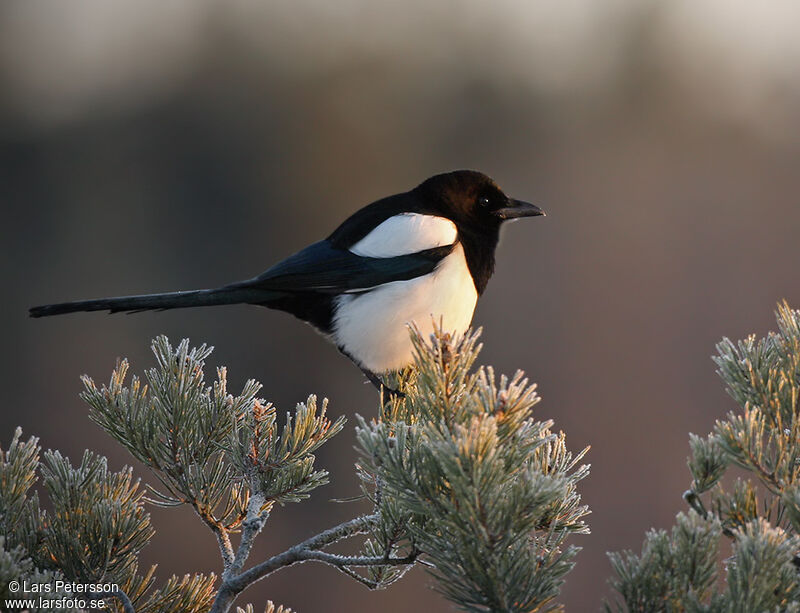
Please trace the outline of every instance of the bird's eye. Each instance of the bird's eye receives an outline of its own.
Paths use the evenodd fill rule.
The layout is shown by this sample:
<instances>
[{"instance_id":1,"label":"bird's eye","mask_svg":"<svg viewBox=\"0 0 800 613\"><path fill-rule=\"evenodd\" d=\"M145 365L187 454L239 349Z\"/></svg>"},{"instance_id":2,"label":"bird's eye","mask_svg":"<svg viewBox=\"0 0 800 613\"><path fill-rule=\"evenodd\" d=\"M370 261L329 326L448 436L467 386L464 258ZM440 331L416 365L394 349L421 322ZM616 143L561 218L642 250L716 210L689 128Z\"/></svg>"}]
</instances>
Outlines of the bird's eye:
<instances>
[{"instance_id":1,"label":"bird's eye","mask_svg":"<svg viewBox=\"0 0 800 613\"><path fill-rule=\"evenodd\" d=\"M489 197L485 196L482 196L478 198L478 203L480 206L487 207L490 205L490 201Z\"/></svg>"}]
</instances>

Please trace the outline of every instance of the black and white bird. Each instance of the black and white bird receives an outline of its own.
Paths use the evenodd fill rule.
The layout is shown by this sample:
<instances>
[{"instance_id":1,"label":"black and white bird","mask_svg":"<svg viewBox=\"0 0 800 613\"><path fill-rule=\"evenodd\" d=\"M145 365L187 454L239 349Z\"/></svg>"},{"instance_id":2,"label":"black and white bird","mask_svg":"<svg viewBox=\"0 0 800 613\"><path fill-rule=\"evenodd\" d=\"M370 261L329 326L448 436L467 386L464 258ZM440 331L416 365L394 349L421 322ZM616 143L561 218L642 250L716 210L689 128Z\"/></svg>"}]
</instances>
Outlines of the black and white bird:
<instances>
[{"instance_id":1,"label":"black and white bird","mask_svg":"<svg viewBox=\"0 0 800 613\"><path fill-rule=\"evenodd\" d=\"M507 197L490 177L476 171L462 170L433 176L410 191L385 198L364 207L345 220L331 235L278 263L255 278L212 289L98 299L41 306L30 309L32 318L82 311L128 312L245 303L285 311L312 325L356 363L373 383L380 385L376 374L403 368L413 362L408 324L415 323L423 334L432 332L433 321L441 321L445 330L463 334L470 324L478 297L483 293L494 270L500 228L504 221L545 214L538 206Z\"/></svg>"}]
</instances>

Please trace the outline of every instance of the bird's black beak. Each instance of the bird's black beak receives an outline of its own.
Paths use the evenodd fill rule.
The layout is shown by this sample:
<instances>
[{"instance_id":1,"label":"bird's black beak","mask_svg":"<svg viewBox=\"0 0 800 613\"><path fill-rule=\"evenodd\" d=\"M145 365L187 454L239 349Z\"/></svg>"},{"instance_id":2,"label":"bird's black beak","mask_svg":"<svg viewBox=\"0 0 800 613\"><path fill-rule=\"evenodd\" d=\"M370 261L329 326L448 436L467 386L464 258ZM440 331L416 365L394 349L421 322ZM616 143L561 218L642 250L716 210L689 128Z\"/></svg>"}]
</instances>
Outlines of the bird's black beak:
<instances>
[{"instance_id":1,"label":"bird's black beak","mask_svg":"<svg viewBox=\"0 0 800 613\"><path fill-rule=\"evenodd\" d=\"M510 199L509 204L510 206L499 209L495 211L495 215L504 220L510 220L523 217L540 216L546 216L545 212L537 206L523 201Z\"/></svg>"}]
</instances>

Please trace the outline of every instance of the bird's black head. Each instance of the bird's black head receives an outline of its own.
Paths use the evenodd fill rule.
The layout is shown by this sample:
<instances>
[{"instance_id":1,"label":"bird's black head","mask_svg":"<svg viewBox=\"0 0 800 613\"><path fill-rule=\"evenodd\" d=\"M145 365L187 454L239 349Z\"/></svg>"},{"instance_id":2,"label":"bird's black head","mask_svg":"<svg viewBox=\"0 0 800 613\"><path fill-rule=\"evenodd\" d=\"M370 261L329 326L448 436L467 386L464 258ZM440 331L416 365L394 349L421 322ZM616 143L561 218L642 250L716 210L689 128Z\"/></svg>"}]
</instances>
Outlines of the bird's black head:
<instances>
[{"instance_id":1,"label":"bird's black head","mask_svg":"<svg viewBox=\"0 0 800 613\"><path fill-rule=\"evenodd\" d=\"M422 183L415 190L429 202L435 202L442 214L455 222L461 232L496 234L502 222L523 217L544 215L543 211L537 206L508 197L491 178L479 172L470 170L460 170L433 176Z\"/></svg>"},{"instance_id":2,"label":"bird's black head","mask_svg":"<svg viewBox=\"0 0 800 613\"><path fill-rule=\"evenodd\" d=\"M479 293L483 291L494 268L494 254L499 238L500 225L505 221L526 217L545 215L544 211L533 204L509 198L490 177L476 171L460 170L433 176L413 190L419 198L435 207L435 212L452 220L458 228L459 240L464 247L466 259Z\"/></svg>"}]
</instances>

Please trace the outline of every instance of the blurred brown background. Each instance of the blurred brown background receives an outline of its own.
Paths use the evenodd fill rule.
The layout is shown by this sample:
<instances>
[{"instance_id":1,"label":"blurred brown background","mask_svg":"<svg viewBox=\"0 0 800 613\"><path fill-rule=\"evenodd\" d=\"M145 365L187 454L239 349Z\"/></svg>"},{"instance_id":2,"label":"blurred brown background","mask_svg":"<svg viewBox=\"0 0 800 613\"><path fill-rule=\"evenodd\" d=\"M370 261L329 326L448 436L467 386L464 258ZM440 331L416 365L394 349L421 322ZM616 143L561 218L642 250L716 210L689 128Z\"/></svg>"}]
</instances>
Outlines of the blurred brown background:
<instances>
[{"instance_id":1,"label":"blurred brown background","mask_svg":"<svg viewBox=\"0 0 800 613\"><path fill-rule=\"evenodd\" d=\"M86 419L87 408L77 397L82 372L106 381L117 356L128 356L136 373L153 364L147 346L157 333L217 345L211 364L227 364L234 389L251 376L264 383L263 395L287 410L311 392L331 398L331 414L373 415L376 396L357 370L310 329L284 314L244 306L110 317L99 313L29 321L27 307L60 300L213 286L252 275L332 230L347 214L379 197L408 189L432 173L465 167L490 173L510 194L542 204L549 216L506 228L497 268L474 320L485 329L483 361L508 374L521 367L541 386L540 418L553 418L574 450L591 444L592 475L582 486L593 534L573 541L584 548L561 596L569 611L595 611L608 592L606 550L639 548L646 528L670 526L689 478L686 463L688 432L704 433L731 407L709 359L719 338L769 331L778 299L800 306L800 8L793 2L582 0L571 2L355 2L78 1L59 3L11 0L0 4L0 201L2 205L2 409L0 439L5 447L16 424L76 459L87 446L107 455L115 469L129 461L125 451ZM305 612L338 611L450 611L420 570L386 592L371 593L328 567L309 564L274 575L243 596L262 607L267 597ZM275 512L255 554L263 557L354 514L355 508L327 500L356 494L352 422L318 457L335 478L310 501ZM217 546L190 510L152 510L158 535L143 557L160 563L161 572L219 571Z\"/></svg>"}]
</instances>

